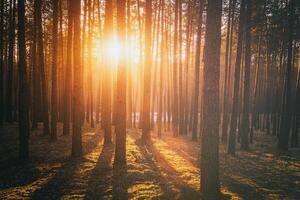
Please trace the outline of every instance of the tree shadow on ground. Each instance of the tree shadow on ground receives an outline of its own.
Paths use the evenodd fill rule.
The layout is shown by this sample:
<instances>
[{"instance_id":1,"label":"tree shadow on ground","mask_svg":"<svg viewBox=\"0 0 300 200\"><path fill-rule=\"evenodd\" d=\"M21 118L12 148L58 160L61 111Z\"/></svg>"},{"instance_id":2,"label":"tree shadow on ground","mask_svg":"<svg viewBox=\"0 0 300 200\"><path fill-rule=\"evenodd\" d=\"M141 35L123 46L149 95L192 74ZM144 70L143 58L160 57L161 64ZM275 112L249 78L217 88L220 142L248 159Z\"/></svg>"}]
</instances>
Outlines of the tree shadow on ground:
<instances>
[{"instance_id":1,"label":"tree shadow on ground","mask_svg":"<svg viewBox=\"0 0 300 200\"><path fill-rule=\"evenodd\" d=\"M65 156L69 154L69 147L71 143L71 137L61 139L54 143L49 143L49 139L45 137L42 138L36 134L32 136L35 141L31 147L33 152L29 161L25 162L19 162L17 155L17 150L13 155L9 154L8 157L2 158L4 159L3 164L0 165L0 189L8 189L18 187L26 186L33 183L37 181L40 183L39 179L49 179L50 181L48 186L42 186L43 188L38 189L37 194L49 191L51 190L51 186L52 188L57 191L55 185L57 184L51 181L52 178L59 179L66 175L72 176L69 172L77 169L72 165L77 163L79 167L80 162L84 162L84 160L79 160L73 161L68 157ZM84 138L84 145L85 149L83 154L86 155L94 151L94 150L100 142L101 137L100 134L95 133L93 134L89 133L89 135ZM37 146L42 151L36 151ZM57 176L55 175L57 172Z\"/></svg>"},{"instance_id":2,"label":"tree shadow on ground","mask_svg":"<svg viewBox=\"0 0 300 200\"><path fill-rule=\"evenodd\" d=\"M127 166L125 165L121 166L114 166L113 171L113 199L118 200L124 200L128 199L128 191L127 172Z\"/></svg>"},{"instance_id":3,"label":"tree shadow on ground","mask_svg":"<svg viewBox=\"0 0 300 200\"><path fill-rule=\"evenodd\" d=\"M98 133L94 133L87 138L83 142L83 146L85 146L84 155L80 158L64 157L60 157L56 158L56 166L61 164L61 166L53 168L48 172L46 173L44 177L50 179L46 183L41 186L30 195L32 199L57 199L63 196L80 192L86 185L87 179L86 181L85 174L88 172L95 161L92 160L85 156L92 154L98 154L96 149L100 142L101 138ZM50 147L46 148L52 153L49 153L50 160L46 159L43 163L37 158L37 164L41 164L46 165L53 164L55 156L50 154L53 154ZM57 145L59 149L65 153L65 151L69 151L68 147L65 143L71 141L65 141Z\"/></svg>"},{"instance_id":4,"label":"tree shadow on ground","mask_svg":"<svg viewBox=\"0 0 300 200\"><path fill-rule=\"evenodd\" d=\"M81 162L83 162L83 159L79 159L73 160L74 159L70 159L64 163L58 170L55 174L47 183L37 190L31 195L31 199L57 199L67 193L65 190L70 182L74 173L78 168Z\"/></svg>"},{"instance_id":5,"label":"tree shadow on ground","mask_svg":"<svg viewBox=\"0 0 300 200\"><path fill-rule=\"evenodd\" d=\"M16 161L11 163L12 165L4 170L0 169L2 171L0 174L0 189L6 189L16 187L24 186L29 184L37 180L42 176L40 170L35 166L31 164L23 163L21 163Z\"/></svg>"},{"instance_id":6,"label":"tree shadow on ground","mask_svg":"<svg viewBox=\"0 0 300 200\"><path fill-rule=\"evenodd\" d=\"M178 174L174 168L165 160L164 160L162 155L160 155L159 150L155 149L154 145L152 140L145 142L144 142L140 140L136 140L136 143L139 147L144 156L146 157L154 171L156 171L159 178L159 184L163 191L163 193L162 198L167 199L179 198L178 197L177 195L176 198L174 193L173 195L170 187L166 187L167 180L169 180L173 183L176 188L180 190L180 195L182 199L200 199L201 197L200 193L193 188L188 185L184 183L179 179L178 178Z\"/></svg>"},{"instance_id":7,"label":"tree shadow on ground","mask_svg":"<svg viewBox=\"0 0 300 200\"><path fill-rule=\"evenodd\" d=\"M145 157L148 157L151 162L152 167L159 173L157 176L160 177L160 184L168 180L172 182L177 191L180 190L179 195L170 196L170 188L163 188L163 192L164 194L162 198L165 199L203 199L208 200L213 199L226 200L232 198L232 194L223 193L217 194L212 197L204 197L202 193L190 185L185 182L180 176L181 175L171 163L166 159L164 154L155 146L156 139L145 142L143 142L137 138L136 143L140 148ZM186 158L182 154L178 154L184 158ZM174 152L179 153L175 150L171 148ZM200 163L197 163L197 167L198 165ZM190 162L193 163L195 162Z\"/></svg>"},{"instance_id":8,"label":"tree shadow on ground","mask_svg":"<svg viewBox=\"0 0 300 200\"><path fill-rule=\"evenodd\" d=\"M298 189L299 187L299 174L299 168L297 159L287 156L288 154L280 152L279 153L270 151L269 152L251 151L246 152L240 152L234 157L226 155L225 157L226 161L221 165L223 173L222 182L227 186L229 190L239 194L240 197L244 199L264 199L273 198L280 199L286 197L293 199L299 198L300 193Z\"/></svg>"},{"instance_id":9,"label":"tree shadow on ground","mask_svg":"<svg viewBox=\"0 0 300 200\"><path fill-rule=\"evenodd\" d=\"M104 146L98 159L96 166L92 171L89 179L87 188L84 199L111 199L112 195L112 189L111 184L113 175L111 161L112 163L112 157L114 149L112 144L108 145L104 145Z\"/></svg>"}]
</instances>

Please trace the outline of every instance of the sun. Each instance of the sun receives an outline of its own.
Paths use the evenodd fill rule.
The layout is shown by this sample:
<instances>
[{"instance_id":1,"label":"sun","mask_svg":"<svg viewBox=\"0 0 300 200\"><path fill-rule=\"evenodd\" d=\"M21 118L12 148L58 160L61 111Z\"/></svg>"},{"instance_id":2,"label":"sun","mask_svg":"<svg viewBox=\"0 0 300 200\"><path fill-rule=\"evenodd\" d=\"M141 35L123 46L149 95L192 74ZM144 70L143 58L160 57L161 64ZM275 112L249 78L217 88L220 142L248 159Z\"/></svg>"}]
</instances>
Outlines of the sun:
<instances>
[{"instance_id":1,"label":"sun","mask_svg":"<svg viewBox=\"0 0 300 200\"><path fill-rule=\"evenodd\" d=\"M116 61L118 61L119 60L121 47L118 41L116 40L118 39L114 39L110 41L108 41L107 48L107 53L106 51L108 58L115 60Z\"/></svg>"},{"instance_id":2,"label":"sun","mask_svg":"<svg viewBox=\"0 0 300 200\"><path fill-rule=\"evenodd\" d=\"M120 57L120 54L121 48L120 44L116 38L112 38L112 39L102 42L100 39L94 40L93 45L94 43L93 52L94 60L106 60L106 61L114 64L117 63Z\"/></svg>"}]
</instances>

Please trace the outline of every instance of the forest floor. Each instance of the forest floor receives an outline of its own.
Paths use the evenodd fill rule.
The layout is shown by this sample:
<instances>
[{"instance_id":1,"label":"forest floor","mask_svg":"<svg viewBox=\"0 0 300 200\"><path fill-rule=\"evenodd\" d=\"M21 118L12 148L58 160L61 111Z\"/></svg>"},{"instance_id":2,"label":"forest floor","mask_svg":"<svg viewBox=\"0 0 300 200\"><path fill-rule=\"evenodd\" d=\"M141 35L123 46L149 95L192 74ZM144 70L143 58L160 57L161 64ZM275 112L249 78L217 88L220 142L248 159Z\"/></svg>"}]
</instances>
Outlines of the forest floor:
<instances>
[{"instance_id":1,"label":"forest floor","mask_svg":"<svg viewBox=\"0 0 300 200\"><path fill-rule=\"evenodd\" d=\"M199 170L198 165L199 143L191 141L190 137L184 136L172 137L172 133L165 132L162 139L158 139L153 131L152 136L152 142L145 144L140 142L140 131L133 129L127 130L127 168L113 169L114 145L103 147L103 133L97 128L91 129L86 125L83 129L83 140L84 154L83 158L75 160L70 158L71 136L59 136L57 143L51 143L48 136L42 136L42 127L30 134L30 161L26 164L18 163L17 155L18 139L18 129L17 124L7 125L0 127L0 199L141 199L202 199L199 190ZM249 152L237 151L236 156L227 155L223 145L220 149L220 170L221 186L224 199L247 199L251 200L268 199L300 199L300 149L293 149L286 152L276 152L276 138L256 131L254 144ZM59 124L57 132L62 133L62 128Z\"/></svg>"}]
</instances>

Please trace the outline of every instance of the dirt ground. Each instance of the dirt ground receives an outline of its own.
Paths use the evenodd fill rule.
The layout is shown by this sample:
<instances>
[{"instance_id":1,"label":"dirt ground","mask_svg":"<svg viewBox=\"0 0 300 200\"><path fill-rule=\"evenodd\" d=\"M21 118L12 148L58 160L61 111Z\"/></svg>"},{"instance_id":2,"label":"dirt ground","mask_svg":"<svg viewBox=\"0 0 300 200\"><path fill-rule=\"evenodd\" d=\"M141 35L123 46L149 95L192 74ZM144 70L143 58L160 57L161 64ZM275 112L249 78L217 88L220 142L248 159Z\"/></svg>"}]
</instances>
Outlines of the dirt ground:
<instances>
[{"instance_id":1,"label":"dirt ground","mask_svg":"<svg viewBox=\"0 0 300 200\"><path fill-rule=\"evenodd\" d=\"M41 135L42 129L41 125L37 131L32 131L30 138L30 161L26 164L19 163L17 158L18 136L18 129L17 124L0 126L0 199L201 199L199 188L200 182L199 177L200 172L198 167L199 143L191 141L190 137L186 136L172 137L172 133L165 132L162 139L158 139L153 131L152 136L152 142L145 144L140 142L140 131L136 129L127 130L127 168L114 169L112 165L114 154L114 145L103 147L103 133L98 128L90 129L86 124L83 130L83 140L84 154L83 158L76 160L70 159L71 141L71 136L59 136L58 141L54 143L49 142L49 137ZM256 131L255 136L255 142L250 152L244 152L238 151L236 157L225 154L225 147L221 146L220 151L220 169L221 187L224 199L247 199L251 200L268 199L300 199L300 149L293 149L287 152L276 152L276 138ZM63 125L59 124L58 131L61 135Z\"/></svg>"}]
</instances>

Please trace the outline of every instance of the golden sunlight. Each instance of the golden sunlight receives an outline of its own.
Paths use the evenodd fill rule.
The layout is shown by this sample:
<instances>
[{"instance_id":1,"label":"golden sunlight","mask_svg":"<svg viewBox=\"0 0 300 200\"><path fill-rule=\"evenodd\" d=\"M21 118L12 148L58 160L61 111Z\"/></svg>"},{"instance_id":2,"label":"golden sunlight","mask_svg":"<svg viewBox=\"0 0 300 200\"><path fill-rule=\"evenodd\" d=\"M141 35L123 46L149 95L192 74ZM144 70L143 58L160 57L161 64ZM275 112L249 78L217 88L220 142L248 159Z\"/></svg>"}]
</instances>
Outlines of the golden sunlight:
<instances>
[{"instance_id":1,"label":"golden sunlight","mask_svg":"<svg viewBox=\"0 0 300 200\"><path fill-rule=\"evenodd\" d=\"M114 64L117 63L118 60L120 56L120 50L121 48L119 43L116 37L114 37L114 38L104 43L99 39L95 39L93 43L94 43L93 54L95 62L103 59L107 59L107 61ZM107 46L106 51L105 49L103 53L103 45L105 45Z\"/></svg>"},{"instance_id":2,"label":"golden sunlight","mask_svg":"<svg viewBox=\"0 0 300 200\"><path fill-rule=\"evenodd\" d=\"M116 38L115 38L110 41L108 41L107 47L108 45L107 51L106 53L109 59L110 60L114 61L118 61L118 60L120 56L121 45L120 44Z\"/></svg>"}]
</instances>

